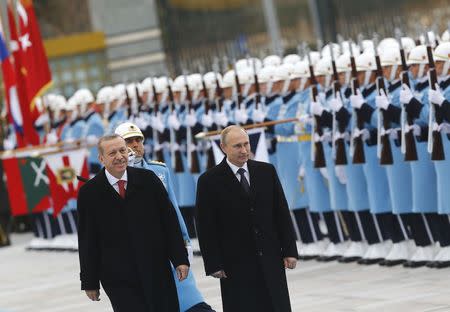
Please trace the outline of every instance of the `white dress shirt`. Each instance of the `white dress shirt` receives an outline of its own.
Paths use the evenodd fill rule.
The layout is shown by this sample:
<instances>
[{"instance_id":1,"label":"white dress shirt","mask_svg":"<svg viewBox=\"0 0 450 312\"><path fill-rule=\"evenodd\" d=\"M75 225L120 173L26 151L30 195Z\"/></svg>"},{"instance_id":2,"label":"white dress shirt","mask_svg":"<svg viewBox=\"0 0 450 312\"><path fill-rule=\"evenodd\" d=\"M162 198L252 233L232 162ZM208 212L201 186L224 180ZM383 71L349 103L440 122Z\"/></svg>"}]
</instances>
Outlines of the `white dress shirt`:
<instances>
[{"instance_id":1,"label":"white dress shirt","mask_svg":"<svg viewBox=\"0 0 450 312\"><path fill-rule=\"evenodd\" d=\"M124 185L125 191L127 187L127 173L126 169L123 175L120 179L118 179L109 173L108 170L105 169L105 173L109 183L110 183L117 192L117 193L121 194L119 192L119 187L117 182L120 180L124 180L125 181Z\"/></svg>"},{"instance_id":2,"label":"white dress shirt","mask_svg":"<svg viewBox=\"0 0 450 312\"><path fill-rule=\"evenodd\" d=\"M247 163L246 163L241 167L239 167L231 163L227 157L226 161L230 167L234 174L240 183L241 177L241 176L238 172L239 169L242 168L246 171L245 172L244 174L250 186L250 178Z\"/></svg>"}]
</instances>

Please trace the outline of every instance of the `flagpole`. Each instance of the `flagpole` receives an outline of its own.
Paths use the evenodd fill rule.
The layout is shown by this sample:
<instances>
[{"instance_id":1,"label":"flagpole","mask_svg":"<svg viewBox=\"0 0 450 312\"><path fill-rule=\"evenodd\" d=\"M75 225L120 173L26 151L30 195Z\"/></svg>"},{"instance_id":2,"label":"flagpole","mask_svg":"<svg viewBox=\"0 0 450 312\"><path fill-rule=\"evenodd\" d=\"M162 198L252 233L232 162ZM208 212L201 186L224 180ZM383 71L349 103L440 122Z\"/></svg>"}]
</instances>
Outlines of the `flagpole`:
<instances>
[{"instance_id":1,"label":"flagpole","mask_svg":"<svg viewBox=\"0 0 450 312\"><path fill-rule=\"evenodd\" d=\"M29 146L6 151L0 152L0 159L7 158L13 156L17 156L17 154L28 153L26 152L33 153L39 153L43 150L47 150L51 149L60 148L60 150L67 150L73 148L85 148L83 147L90 148L96 146L91 144L90 145L86 144L86 140L79 139L72 142L63 141L53 144L42 144L33 146Z\"/></svg>"},{"instance_id":2,"label":"flagpole","mask_svg":"<svg viewBox=\"0 0 450 312\"><path fill-rule=\"evenodd\" d=\"M298 118L289 118L287 119L279 120L256 123L248 125L240 126L245 130L257 128L261 128L275 125L280 124L294 122L298 122ZM202 132L201 132L196 135L195 134L196 139L205 139L208 137L220 134L222 130L214 130L216 131Z\"/></svg>"}]
</instances>

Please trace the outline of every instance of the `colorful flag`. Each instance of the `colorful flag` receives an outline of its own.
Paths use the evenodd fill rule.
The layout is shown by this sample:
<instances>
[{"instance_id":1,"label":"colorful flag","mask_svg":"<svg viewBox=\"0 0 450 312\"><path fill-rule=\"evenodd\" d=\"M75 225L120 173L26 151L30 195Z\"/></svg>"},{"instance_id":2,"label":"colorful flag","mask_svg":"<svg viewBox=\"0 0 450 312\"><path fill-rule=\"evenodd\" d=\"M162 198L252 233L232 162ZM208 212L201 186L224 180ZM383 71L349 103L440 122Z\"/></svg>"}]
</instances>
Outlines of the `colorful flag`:
<instances>
[{"instance_id":1,"label":"colorful flag","mask_svg":"<svg viewBox=\"0 0 450 312\"><path fill-rule=\"evenodd\" d=\"M77 175L87 177L89 173L87 165L87 149L79 149L77 150L67 151L43 156L47 164L47 173L49 180L50 192L55 216L62 210L69 200L77 198L78 191L81 186L77 178Z\"/></svg>"},{"instance_id":2,"label":"colorful flag","mask_svg":"<svg viewBox=\"0 0 450 312\"><path fill-rule=\"evenodd\" d=\"M5 95L7 106L7 114L8 122L13 125L16 134L18 146L21 147L24 145L22 140L23 134L23 120L17 90L16 76L10 59L10 55L7 48L1 20L0 21L0 60L2 68L3 79L4 83Z\"/></svg>"},{"instance_id":3,"label":"colorful flag","mask_svg":"<svg viewBox=\"0 0 450 312\"><path fill-rule=\"evenodd\" d=\"M10 29L11 41L11 49L14 57L14 61L16 72L19 98L21 105L24 124L24 136L28 144L34 145L39 144L39 136L37 132L34 128L34 123L40 114L38 109L35 104L36 99L44 93L51 86L52 80L48 62L43 45L38 25L34 11L32 0L21 0L17 2L17 14L19 18L19 28L20 32L17 31L11 3L12 2L8 2L8 17Z\"/></svg>"},{"instance_id":4,"label":"colorful flag","mask_svg":"<svg viewBox=\"0 0 450 312\"><path fill-rule=\"evenodd\" d=\"M30 157L16 158L8 158L3 160L3 166L7 181L6 183L12 216L24 215L44 211L50 208L49 187L49 180L45 173L46 164L42 158Z\"/></svg>"}]
</instances>

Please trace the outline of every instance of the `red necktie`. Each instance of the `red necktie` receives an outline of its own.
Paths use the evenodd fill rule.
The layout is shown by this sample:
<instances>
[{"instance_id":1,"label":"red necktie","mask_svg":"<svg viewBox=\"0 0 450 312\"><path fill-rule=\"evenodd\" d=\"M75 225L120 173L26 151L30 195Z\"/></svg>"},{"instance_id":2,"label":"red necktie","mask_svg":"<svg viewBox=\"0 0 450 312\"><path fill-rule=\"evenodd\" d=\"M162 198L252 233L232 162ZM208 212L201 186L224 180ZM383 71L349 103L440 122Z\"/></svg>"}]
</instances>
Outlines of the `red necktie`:
<instances>
[{"instance_id":1,"label":"red necktie","mask_svg":"<svg viewBox=\"0 0 450 312\"><path fill-rule=\"evenodd\" d=\"M120 180L117 182L119 190L119 195L123 198L125 198L125 182L127 181L123 180Z\"/></svg>"}]
</instances>

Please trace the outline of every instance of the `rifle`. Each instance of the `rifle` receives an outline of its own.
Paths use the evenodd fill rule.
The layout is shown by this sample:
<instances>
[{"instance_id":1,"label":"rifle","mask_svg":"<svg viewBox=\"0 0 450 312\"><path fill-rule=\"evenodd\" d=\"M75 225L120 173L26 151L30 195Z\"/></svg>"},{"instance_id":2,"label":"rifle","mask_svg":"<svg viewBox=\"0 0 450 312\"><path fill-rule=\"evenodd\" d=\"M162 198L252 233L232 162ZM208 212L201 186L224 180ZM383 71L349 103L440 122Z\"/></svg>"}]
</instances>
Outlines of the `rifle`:
<instances>
[{"instance_id":1,"label":"rifle","mask_svg":"<svg viewBox=\"0 0 450 312\"><path fill-rule=\"evenodd\" d=\"M361 164L365 163L364 143L361 135L351 138L353 152L353 156L352 163L355 164ZM354 55L352 41L349 39L350 60L351 64L351 87L353 95L358 95L359 86L356 64ZM356 120L356 127L360 130L364 128L364 121L359 111L354 108L353 111L352 118Z\"/></svg>"},{"instance_id":2,"label":"rifle","mask_svg":"<svg viewBox=\"0 0 450 312\"><path fill-rule=\"evenodd\" d=\"M314 168L321 168L326 167L326 164L324 150L322 143L319 138L316 142L316 132L319 137L323 136L323 131L321 123L321 119L320 116L313 116L313 131L312 140L314 141L314 145L312 146L314 156ZM310 74L311 94L311 99L313 102L317 102L318 92L317 85L318 83L316 79L314 74L314 70L310 55L308 49L306 49L306 54L308 58Z\"/></svg>"},{"instance_id":3,"label":"rifle","mask_svg":"<svg viewBox=\"0 0 450 312\"><path fill-rule=\"evenodd\" d=\"M389 137L391 135L385 131L391 129L391 122L388 117L387 113L384 109L378 108L379 115L378 118L378 148L382 150L380 150L380 165L388 165L393 164L393 159L392 150ZM376 79L377 89L378 95L382 95L381 94L382 89L386 95L387 94L386 89L384 82L384 77L380 59L377 49L374 49L375 53L376 67L377 67L376 71L377 81ZM374 46L377 47L377 38L375 35L374 42ZM382 133L381 128L381 122L383 125L384 133Z\"/></svg>"},{"instance_id":4,"label":"rifle","mask_svg":"<svg viewBox=\"0 0 450 312\"><path fill-rule=\"evenodd\" d=\"M142 98L139 94L139 92L138 87L136 82L135 87L136 97L138 106L137 107L137 111L136 115L140 114L139 113L142 109L143 103L144 105Z\"/></svg>"},{"instance_id":5,"label":"rifle","mask_svg":"<svg viewBox=\"0 0 450 312\"><path fill-rule=\"evenodd\" d=\"M258 108L261 102L260 87L257 74L256 69L255 59L252 59L255 84L255 91L256 95L255 100L255 109L259 109Z\"/></svg>"},{"instance_id":6,"label":"rifle","mask_svg":"<svg viewBox=\"0 0 450 312\"><path fill-rule=\"evenodd\" d=\"M344 138L339 138L335 140L334 136L337 130L337 125L336 114L333 110L333 123L332 140L335 153L335 165L347 165L347 160L345 148L345 143ZM339 82L339 77L337 72L334 54L332 50L331 43L330 48L331 59L333 74L333 83L332 81L333 94L335 98L339 97L342 102L341 90L341 86Z\"/></svg>"},{"instance_id":7,"label":"rifle","mask_svg":"<svg viewBox=\"0 0 450 312\"><path fill-rule=\"evenodd\" d=\"M440 125L443 121L442 114L436 113L440 111L441 108L437 104L430 103L429 122L428 150L431 154L431 160L438 161L445 160L445 154L441 135L438 129L434 130L434 123ZM426 36L427 43L427 53L429 65L429 82L431 90L436 90L437 77L435 65L431 43L427 32ZM433 124L433 116L435 120Z\"/></svg>"},{"instance_id":8,"label":"rifle","mask_svg":"<svg viewBox=\"0 0 450 312\"><path fill-rule=\"evenodd\" d=\"M164 156L162 148L160 145L160 143L162 135L163 134L159 133L157 129L153 128L152 131L154 146L153 158L160 162L164 162ZM154 78L152 78L152 86L153 96L154 106L153 110L155 118L159 118L159 104L157 99L157 95Z\"/></svg>"},{"instance_id":9,"label":"rifle","mask_svg":"<svg viewBox=\"0 0 450 312\"><path fill-rule=\"evenodd\" d=\"M170 128L170 137L171 153L172 165L176 173L184 172L184 168L182 160L181 152L179 148L178 143L176 139L176 134L173 128ZM168 77L167 79L167 84L169 99L169 106L170 114L171 114L175 111L174 104L174 96L171 87L170 82Z\"/></svg>"},{"instance_id":10,"label":"rifle","mask_svg":"<svg viewBox=\"0 0 450 312\"><path fill-rule=\"evenodd\" d=\"M132 114L131 99L128 92L127 87L125 84L125 92L126 98L125 102L127 107L128 117L129 118L131 118Z\"/></svg>"},{"instance_id":11,"label":"rifle","mask_svg":"<svg viewBox=\"0 0 450 312\"><path fill-rule=\"evenodd\" d=\"M402 128L401 149L404 154L404 161L417 161L418 159L416 144L413 131L406 132L405 125L405 116L407 124L410 126L414 124L413 118L408 115L405 110L404 105L402 105L402 117L401 124ZM408 67L406 63L406 59L403 44L401 38L401 33L399 29L396 29L396 36L399 43L402 68L401 77L402 83L411 88L408 72Z\"/></svg>"},{"instance_id":12,"label":"rifle","mask_svg":"<svg viewBox=\"0 0 450 312\"><path fill-rule=\"evenodd\" d=\"M201 76L202 74L202 86L204 97L204 112L207 116L211 110L209 99L208 88L207 90L206 84L204 80L203 74L203 70L201 67L200 72ZM206 150L206 155L207 159L206 164L206 168L209 169L215 166L215 159L213 149L211 145L212 144L207 144L205 148ZM205 132L209 131L208 127L204 127L203 130Z\"/></svg>"},{"instance_id":13,"label":"rifle","mask_svg":"<svg viewBox=\"0 0 450 312\"><path fill-rule=\"evenodd\" d=\"M241 108L241 104L243 101L242 91L241 88L238 75L236 66L236 62L234 61L233 63L235 79L236 89L236 99L237 103L236 104L236 108L239 109Z\"/></svg>"},{"instance_id":14,"label":"rifle","mask_svg":"<svg viewBox=\"0 0 450 312\"><path fill-rule=\"evenodd\" d=\"M186 131L187 149L186 147L188 165L191 173L200 173L200 166L197 152L196 148L196 141L192 134L192 130L190 126L186 125ZM187 76L188 75L184 74L184 78L186 94L187 103L186 104L187 114L190 114L192 109L192 98L188 83Z\"/></svg>"},{"instance_id":15,"label":"rifle","mask_svg":"<svg viewBox=\"0 0 450 312\"><path fill-rule=\"evenodd\" d=\"M216 87L215 91L216 103L217 110L218 112L222 112L224 98L223 95L223 90L220 84L218 76L218 65L216 62L214 65L213 63L213 68L215 75ZM219 129L219 127L221 126L217 125Z\"/></svg>"}]
</instances>

